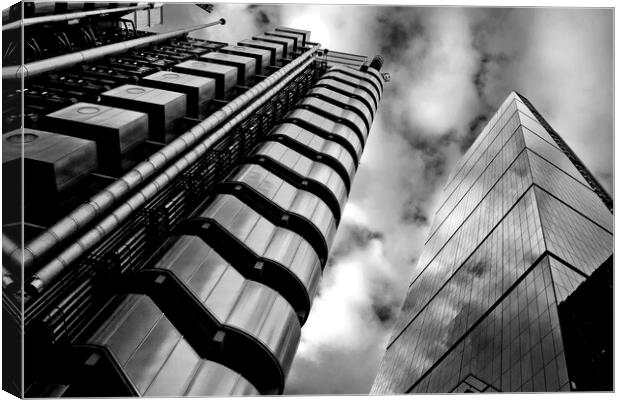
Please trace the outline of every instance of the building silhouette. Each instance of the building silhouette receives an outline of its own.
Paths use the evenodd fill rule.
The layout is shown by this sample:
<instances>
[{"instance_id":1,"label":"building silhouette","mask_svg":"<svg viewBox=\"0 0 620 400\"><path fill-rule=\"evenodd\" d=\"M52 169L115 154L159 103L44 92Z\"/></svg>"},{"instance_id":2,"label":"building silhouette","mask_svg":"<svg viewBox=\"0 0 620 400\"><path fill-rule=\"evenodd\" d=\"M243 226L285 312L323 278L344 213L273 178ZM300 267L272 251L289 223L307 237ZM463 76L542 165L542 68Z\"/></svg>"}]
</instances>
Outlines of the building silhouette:
<instances>
[{"instance_id":1,"label":"building silhouette","mask_svg":"<svg viewBox=\"0 0 620 400\"><path fill-rule=\"evenodd\" d=\"M321 49L307 31L281 27L233 44L191 38L189 31L223 24L224 20L159 35L140 28L166 22L158 6L133 3L18 3L2 15L5 33L3 69L3 276L4 366L3 389L19 396L195 396L281 393L332 244L383 90L382 59ZM17 32L24 24L24 47Z\"/></svg>"},{"instance_id":2,"label":"building silhouette","mask_svg":"<svg viewBox=\"0 0 620 400\"><path fill-rule=\"evenodd\" d=\"M443 190L443 197L412 279L400 316L395 325L371 393L505 392L532 392L613 389L612 363L613 341L612 285L613 229L612 201L581 162L524 96L513 92L507 98L457 165Z\"/></svg>"}]
</instances>

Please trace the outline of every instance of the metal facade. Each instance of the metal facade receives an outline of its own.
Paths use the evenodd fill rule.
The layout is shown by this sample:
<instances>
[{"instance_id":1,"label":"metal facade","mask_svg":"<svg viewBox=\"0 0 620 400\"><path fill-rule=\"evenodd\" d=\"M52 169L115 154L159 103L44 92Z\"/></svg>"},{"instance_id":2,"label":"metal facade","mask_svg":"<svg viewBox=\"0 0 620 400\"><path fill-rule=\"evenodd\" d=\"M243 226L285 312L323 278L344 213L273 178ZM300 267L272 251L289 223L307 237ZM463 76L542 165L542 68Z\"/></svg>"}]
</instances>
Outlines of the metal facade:
<instances>
[{"instance_id":1,"label":"metal facade","mask_svg":"<svg viewBox=\"0 0 620 400\"><path fill-rule=\"evenodd\" d=\"M5 227L3 241L3 315L18 336L20 322L24 322L25 373L23 385L17 371L7 379L11 392L32 397L65 396L189 396L281 394L328 256L383 89L383 80L377 68L361 70L325 60L309 32L279 26L275 31L231 45L186 37L191 28L160 36L138 31L121 31L130 44L143 37L139 47L125 47L124 42L108 44L85 43L81 53L32 54L31 65L45 65L25 79L26 94L8 87L6 95L16 103L24 95L27 129L3 132L3 169L14 185L23 172L26 184L24 216L15 214L12 228ZM22 112L15 108L2 114L17 129ZM28 225L23 260L17 225ZM9 82L18 66L12 65L2 74ZM50 30L61 37L63 25ZM10 204L19 210L21 198ZM31 41L41 40L34 31Z\"/></svg>"}]
</instances>

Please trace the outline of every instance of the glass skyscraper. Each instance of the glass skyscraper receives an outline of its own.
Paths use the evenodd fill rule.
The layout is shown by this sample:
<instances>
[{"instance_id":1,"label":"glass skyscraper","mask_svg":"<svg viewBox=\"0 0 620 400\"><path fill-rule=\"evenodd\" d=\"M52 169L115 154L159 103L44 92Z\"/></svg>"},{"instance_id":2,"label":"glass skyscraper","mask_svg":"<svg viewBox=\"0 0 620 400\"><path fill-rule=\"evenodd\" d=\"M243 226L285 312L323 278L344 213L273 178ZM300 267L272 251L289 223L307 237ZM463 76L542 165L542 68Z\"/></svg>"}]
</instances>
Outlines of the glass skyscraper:
<instances>
[{"instance_id":1,"label":"glass skyscraper","mask_svg":"<svg viewBox=\"0 0 620 400\"><path fill-rule=\"evenodd\" d=\"M372 394L420 392L425 393L447 392L612 390L612 286L613 228L612 201L572 151L524 97L513 92L507 98L457 165L443 190L442 201L437 211L421 256L415 269L399 319L396 323L372 389Z\"/></svg>"}]
</instances>

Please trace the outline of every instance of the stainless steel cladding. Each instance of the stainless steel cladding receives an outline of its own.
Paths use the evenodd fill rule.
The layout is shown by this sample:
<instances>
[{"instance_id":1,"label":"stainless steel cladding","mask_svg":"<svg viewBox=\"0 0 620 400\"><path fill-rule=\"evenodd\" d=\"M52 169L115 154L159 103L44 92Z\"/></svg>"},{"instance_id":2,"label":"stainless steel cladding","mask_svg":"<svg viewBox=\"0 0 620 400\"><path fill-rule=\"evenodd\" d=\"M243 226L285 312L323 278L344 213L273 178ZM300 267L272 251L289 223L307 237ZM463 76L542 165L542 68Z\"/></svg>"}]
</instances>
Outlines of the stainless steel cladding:
<instances>
[{"instance_id":1,"label":"stainless steel cladding","mask_svg":"<svg viewBox=\"0 0 620 400\"><path fill-rule=\"evenodd\" d=\"M271 52L268 50L256 48L245 46L241 46L229 45L222 48L218 50L222 53L237 55L245 57L250 57L255 59L256 63L256 74L264 74L271 61Z\"/></svg>"},{"instance_id":2,"label":"stainless steel cladding","mask_svg":"<svg viewBox=\"0 0 620 400\"><path fill-rule=\"evenodd\" d=\"M178 64L173 67L173 71L207 77L215 79L216 83L216 98L223 99L227 98L233 87L238 84L238 76L237 67L227 65L223 65L204 61L190 60Z\"/></svg>"},{"instance_id":3,"label":"stainless steel cladding","mask_svg":"<svg viewBox=\"0 0 620 400\"><path fill-rule=\"evenodd\" d=\"M63 132L68 135L94 141L97 145L99 164L104 171L117 171L121 169L121 158L134 148L147 139L150 127L147 114L129 110L97 104L87 103L77 103L73 105L47 115L45 121L45 126L56 132Z\"/></svg>"},{"instance_id":4,"label":"stainless steel cladding","mask_svg":"<svg viewBox=\"0 0 620 400\"><path fill-rule=\"evenodd\" d=\"M105 92L101 94L101 103L109 105L146 113L149 118L149 139L165 143L165 134L172 134L176 122L187 115L187 96L182 93L171 91L135 85L124 85L119 87Z\"/></svg>"},{"instance_id":5,"label":"stainless steel cladding","mask_svg":"<svg viewBox=\"0 0 620 400\"><path fill-rule=\"evenodd\" d=\"M255 40L272 43L279 44L283 45L283 58L289 58L291 54L294 50L294 46L295 40L291 38L289 38L278 36L268 35L262 34L264 35L257 35L252 37L253 40Z\"/></svg>"},{"instance_id":6,"label":"stainless steel cladding","mask_svg":"<svg viewBox=\"0 0 620 400\"><path fill-rule=\"evenodd\" d=\"M255 74L256 68L256 62L254 58L219 52L211 52L199 56L202 60L213 63L232 66L236 67L238 71L238 76L237 81L242 85L246 85Z\"/></svg>"},{"instance_id":7,"label":"stainless steel cladding","mask_svg":"<svg viewBox=\"0 0 620 400\"><path fill-rule=\"evenodd\" d=\"M40 347L50 349L37 372L28 377L29 396L191 396L281 394L332 247L383 89L380 75L339 66L330 69L306 31L280 27L235 45L183 37L191 28L160 35L145 33L143 38L44 59L26 65L25 118L28 128L23 135L3 134L3 163L6 171L16 170L23 145L26 171L37 178L35 187L40 201L53 201L46 223L30 225L25 248L8 244L2 250L8 261L23 260L29 297L23 329L44 341ZM13 288L16 268L3 271L3 283ZM22 71L2 70L13 78ZM31 211L32 192L25 206Z\"/></svg>"},{"instance_id":8,"label":"stainless steel cladding","mask_svg":"<svg viewBox=\"0 0 620 400\"><path fill-rule=\"evenodd\" d=\"M284 49L284 44L270 42L258 40L253 40L248 39L238 42L238 46L250 47L270 51L271 55L271 64L276 64L282 61Z\"/></svg>"},{"instance_id":9,"label":"stainless steel cladding","mask_svg":"<svg viewBox=\"0 0 620 400\"><path fill-rule=\"evenodd\" d=\"M320 279L322 267L319 257L310 244L299 234L274 224L255 210L232 195L224 194L217 196L211 205L193 221L193 227L184 231L198 235L209 244L224 252L228 250L236 256L240 257L238 267L244 269L247 275L259 280L270 279L264 283L269 284L286 298L300 316L300 320L305 320ZM223 234L231 238L225 244L219 244Z\"/></svg>"},{"instance_id":10,"label":"stainless steel cladding","mask_svg":"<svg viewBox=\"0 0 620 400\"><path fill-rule=\"evenodd\" d=\"M187 96L187 113L189 117L198 118L206 114L208 105L215 97L215 80L211 78L167 71L161 71L148 75L141 79L140 84L144 86L148 86L171 91L183 93Z\"/></svg>"},{"instance_id":11,"label":"stainless steel cladding","mask_svg":"<svg viewBox=\"0 0 620 400\"><path fill-rule=\"evenodd\" d=\"M107 347L118 362L129 381L134 395L143 396L197 396L243 394L254 395L258 394L257 389L238 373L221 364L202 358L185 338L175 327L170 320L148 296L134 294L127 297L114 311L113 316L106 321L85 342L86 346Z\"/></svg>"},{"instance_id":12,"label":"stainless steel cladding","mask_svg":"<svg viewBox=\"0 0 620 400\"><path fill-rule=\"evenodd\" d=\"M39 180L36 185L29 186L25 189L39 189L43 199L74 186L85 176L97 169L97 155L95 142L78 138L42 131L27 129L10 132L2 135L3 157L2 162L4 168L10 168L13 163L19 163L23 160L26 176L31 174Z\"/></svg>"}]
</instances>

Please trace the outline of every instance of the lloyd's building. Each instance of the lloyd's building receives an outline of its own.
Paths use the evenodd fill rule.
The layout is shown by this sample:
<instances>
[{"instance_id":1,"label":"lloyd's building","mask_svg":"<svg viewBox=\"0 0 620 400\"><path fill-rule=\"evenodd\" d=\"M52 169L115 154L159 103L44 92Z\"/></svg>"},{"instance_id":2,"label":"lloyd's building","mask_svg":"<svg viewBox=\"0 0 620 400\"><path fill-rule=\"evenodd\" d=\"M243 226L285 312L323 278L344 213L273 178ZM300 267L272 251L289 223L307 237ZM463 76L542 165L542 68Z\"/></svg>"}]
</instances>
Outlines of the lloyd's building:
<instances>
[{"instance_id":1,"label":"lloyd's building","mask_svg":"<svg viewBox=\"0 0 620 400\"><path fill-rule=\"evenodd\" d=\"M394 328L372 389L373 394L395 393L502 392L609 391L613 388L613 201L579 159L524 96L513 92L507 98L457 165L443 190L443 200L437 211L422 254L413 275L400 316Z\"/></svg>"},{"instance_id":2,"label":"lloyd's building","mask_svg":"<svg viewBox=\"0 0 620 400\"><path fill-rule=\"evenodd\" d=\"M3 12L3 137L3 389L19 396L195 396L281 393L332 244L383 90L382 59L324 50L303 30L279 27L233 44L192 38L191 31L225 23L221 21L157 34L144 27L163 23L167 6L132 3L23 3L14 5Z\"/></svg>"}]
</instances>

